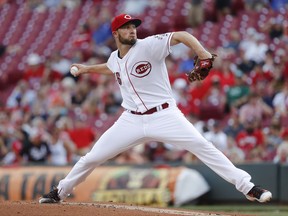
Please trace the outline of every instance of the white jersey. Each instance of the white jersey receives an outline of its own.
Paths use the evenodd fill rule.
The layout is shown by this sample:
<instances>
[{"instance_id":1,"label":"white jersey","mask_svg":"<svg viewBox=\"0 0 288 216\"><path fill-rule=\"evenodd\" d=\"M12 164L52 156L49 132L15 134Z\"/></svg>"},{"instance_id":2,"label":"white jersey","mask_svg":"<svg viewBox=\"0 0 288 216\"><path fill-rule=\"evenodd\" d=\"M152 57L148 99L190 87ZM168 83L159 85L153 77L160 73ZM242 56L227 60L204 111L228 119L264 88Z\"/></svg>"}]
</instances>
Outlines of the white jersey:
<instances>
[{"instance_id":1,"label":"white jersey","mask_svg":"<svg viewBox=\"0 0 288 216\"><path fill-rule=\"evenodd\" d=\"M167 33L165 34L151 36L144 39L138 39L136 43L122 59L118 57L118 50L111 53L107 63L108 68L114 73L120 87L123 100L122 105L125 109L131 110L139 112L144 112L163 103L168 102L170 106L177 105L173 97L172 91L165 62L165 58L171 53L170 41L173 33Z\"/></svg>"}]
</instances>

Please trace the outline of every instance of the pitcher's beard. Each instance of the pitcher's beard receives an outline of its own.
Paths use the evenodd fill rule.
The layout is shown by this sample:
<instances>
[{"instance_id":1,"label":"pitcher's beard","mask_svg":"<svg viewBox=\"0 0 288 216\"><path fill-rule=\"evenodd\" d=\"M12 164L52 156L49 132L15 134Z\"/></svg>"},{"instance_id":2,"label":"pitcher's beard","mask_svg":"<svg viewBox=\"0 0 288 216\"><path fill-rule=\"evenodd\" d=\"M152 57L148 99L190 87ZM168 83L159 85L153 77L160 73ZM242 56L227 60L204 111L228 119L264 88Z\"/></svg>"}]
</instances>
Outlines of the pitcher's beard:
<instances>
[{"instance_id":1,"label":"pitcher's beard","mask_svg":"<svg viewBox=\"0 0 288 216\"><path fill-rule=\"evenodd\" d=\"M130 39L126 39L122 38L119 34L119 40L122 44L127 45L131 45L132 46L136 43L137 39L136 38Z\"/></svg>"}]
</instances>

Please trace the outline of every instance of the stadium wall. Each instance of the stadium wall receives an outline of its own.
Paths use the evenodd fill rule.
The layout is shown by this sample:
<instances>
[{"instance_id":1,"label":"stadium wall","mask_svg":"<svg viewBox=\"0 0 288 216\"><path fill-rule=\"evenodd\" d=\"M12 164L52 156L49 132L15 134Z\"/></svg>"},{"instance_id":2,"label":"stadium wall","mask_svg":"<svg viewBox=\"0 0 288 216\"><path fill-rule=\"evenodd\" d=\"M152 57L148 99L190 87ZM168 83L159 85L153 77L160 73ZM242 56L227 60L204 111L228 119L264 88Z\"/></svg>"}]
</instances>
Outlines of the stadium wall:
<instances>
[{"instance_id":1,"label":"stadium wall","mask_svg":"<svg viewBox=\"0 0 288 216\"><path fill-rule=\"evenodd\" d=\"M71 197L73 201L81 200L90 201L98 201L94 195L95 200L91 200L91 194L97 195L100 188L102 197L111 197L116 196L116 202L120 197L123 202L130 199L131 191L127 189L118 190L106 192L102 185L108 185L107 175L112 182L122 174L128 173L133 176L140 176L144 174L147 176L157 177L159 184L152 188L148 180L142 179L144 183L148 185L147 189L139 188L138 192L134 189L135 195L140 203L143 202L149 205L153 201L158 200L160 205L165 205L169 203L166 195L174 188L178 177L185 168L196 171L203 176L211 189L202 196L193 201L195 202L210 203L248 202L244 196L238 192L233 185L225 181L204 164L171 164L162 166L153 164L146 164L142 166L126 166L106 165L96 169L100 172L94 172L87 178L85 182L79 185L79 190ZM71 167L31 166L0 168L0 200L32 200L37 199L46 191L50 189L52 185L57 185L58 181L61 179L70 171ZM240 164L235 166L246 171L251 174L254 183L270 190L273 194L273 198L272 202L279 203L288 203L288 164L257 163L255 164ZM191 187L198 184L193 179L188 179L188 186L191 180ZM192 188L183 188L186 192ZM143 196L148 199L143 201ZM106 172L107 176L103 178Z\"/></svg>"},{"instance_id":2,"label":"stadium wall","mask_svg":"<svg viewBox=\"0 0 288 216\"><path fill-rule=\"evenodd\" d=\"M288 191L287 193L288 188L287 184L288 180L288 173L287 166L281 165L270 163L258 163L254 164L245 164L237 165L235 166L246 171L250 174L254 183L268 189L272 192L273 196L273 201L276 202L287 201ZM206 197L204 197L205 201L210 202L237 202L246 201L246 198L240 193L236 189L233 185L225 181L205 165L188 165L189 168L197 170L202 174L207 181L211 188ZM286 184L284 183L286 180Z\"/></svg>"}]
</instances>

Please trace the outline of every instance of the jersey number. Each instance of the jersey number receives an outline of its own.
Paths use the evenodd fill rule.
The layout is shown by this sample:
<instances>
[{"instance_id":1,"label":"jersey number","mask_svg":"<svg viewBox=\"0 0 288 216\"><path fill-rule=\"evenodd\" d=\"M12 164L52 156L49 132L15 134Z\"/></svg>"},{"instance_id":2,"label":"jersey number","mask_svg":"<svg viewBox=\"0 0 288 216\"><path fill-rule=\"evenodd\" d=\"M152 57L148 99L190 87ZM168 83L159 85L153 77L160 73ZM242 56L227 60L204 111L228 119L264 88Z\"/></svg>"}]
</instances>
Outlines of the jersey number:
<instances>
[{"instance_id":1,"label":"jersey number","mask_svg":"<svg viewBox=\"0 0 288 216\"><path fill-rule=\"evenodd\" d=\"M120 73L118 72L115 73L117 81L119 84L120 85L122 85L122 81L120 75Z\"/></svg>"}]
</instances>

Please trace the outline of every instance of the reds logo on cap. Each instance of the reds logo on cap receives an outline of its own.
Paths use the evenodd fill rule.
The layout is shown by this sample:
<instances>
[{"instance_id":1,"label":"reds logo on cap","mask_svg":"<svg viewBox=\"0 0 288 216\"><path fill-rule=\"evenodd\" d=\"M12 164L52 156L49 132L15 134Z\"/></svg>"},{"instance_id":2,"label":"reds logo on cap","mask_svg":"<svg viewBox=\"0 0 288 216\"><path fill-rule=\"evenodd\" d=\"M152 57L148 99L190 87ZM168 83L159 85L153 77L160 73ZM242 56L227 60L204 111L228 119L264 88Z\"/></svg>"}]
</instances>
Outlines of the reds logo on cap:
<instances>
[{"instance_id":1,"label":"reds logo on cap","mask_svg":"<svg viewBox=\"0 0 288 216\"><path fill-rule=\"evenodd\" d=\"M131 19L133 18L129 15L127 14L123 17L126 19Z\"/></svg>"},{"instance_id":2,"label":"reds logo on cap","mask_svg":"<svg viewBox=\"0 0 288 216\"><path fill-rule=\"evenodd\" d=\"M126 14L120 14L120 15L115 17L112 22L111 24L111 28L112 32L115 31L125 24L129 22L133 23L136 27L141 26L139 25L143 22L141 20L136 18L132 18L130 15Z\"/></svg>"}]
</instances>

